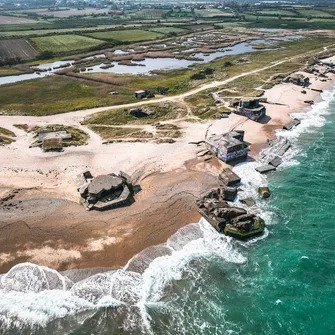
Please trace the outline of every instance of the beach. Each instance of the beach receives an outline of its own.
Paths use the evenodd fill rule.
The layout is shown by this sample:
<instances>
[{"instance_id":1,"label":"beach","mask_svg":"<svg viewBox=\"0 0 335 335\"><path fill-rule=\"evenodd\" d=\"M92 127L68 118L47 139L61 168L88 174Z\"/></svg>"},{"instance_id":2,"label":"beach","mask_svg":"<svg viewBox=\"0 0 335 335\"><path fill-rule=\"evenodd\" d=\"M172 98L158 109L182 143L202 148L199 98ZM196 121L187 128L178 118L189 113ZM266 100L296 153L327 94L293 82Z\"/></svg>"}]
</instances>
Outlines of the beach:
<instances>
[{"instance_id":1,"label":"beach","mask_svg":"<svg viewBox=\"0 0 335 335\"><path fill-rule=\"evenodd\" d=\"M219 134L233 130L245 130L245 141L250 143L249 160L258 159L260 151L267 147L269 142L274 139L276 129L280 129L291 119L289 115L309 108L305 100L318 100L321 93L310 89L325 90L333 84L335 74L329 74L327 81L322 82L313 75L305 73L310 79L310 85L302 95L302 87L291 83L278 84L265 92L267 116L258 123L232 113L229 118L192 124L179 119L176 123L183 129L183 136L173 144L139 143L119 143L103 144L100 137L81 124L85 116L94 112L74 113L44 117L0 116L0 125L16 133L17 140L9 146L0 147L1 160L0 165L0 198L5 200L0 208L0 258L1 262L0 273L5 273L17 263L30 262L62 271L72 269L97 267L116 268L123 266L136 254L148 247L163 243L181 227L199 221L200 217L196 209L195 200L204 192L218 185L218 173L227 165L215 158L206 162L204 157L197 157L198 147L190 142L203 141L206 134ZM131 175L135 184L140 184L142 190L135 196L135 204L107 212L87 211L79 204L79 196L74 181L76 175L89 169L93 175L124 171ZM57 123L76 126L85 131L91 136L88 145L68 148L62 153L44 153L38 148L28 148L32 140L32 135L15 127L17 123L42 126Z\"/></svg>"}]
</instances>

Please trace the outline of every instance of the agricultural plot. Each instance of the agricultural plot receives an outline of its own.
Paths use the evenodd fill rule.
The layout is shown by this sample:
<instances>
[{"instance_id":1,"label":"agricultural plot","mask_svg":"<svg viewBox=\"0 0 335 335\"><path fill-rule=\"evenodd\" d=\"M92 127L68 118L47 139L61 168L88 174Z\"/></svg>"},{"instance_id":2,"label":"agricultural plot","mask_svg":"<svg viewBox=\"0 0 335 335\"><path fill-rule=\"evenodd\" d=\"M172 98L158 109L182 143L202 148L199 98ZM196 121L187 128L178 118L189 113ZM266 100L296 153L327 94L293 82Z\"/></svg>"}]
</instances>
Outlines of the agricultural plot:
<instances>
[{"instance_id":1,"label":"agricultural plot","mask_svg":"<svg viewBox=\"0 0 335 335\"><path fill-rule=\"evenodd\" d=\"M54 52L68 52L87 49L97 46L103 43L102 41L87 37L83 36L75 35L54 35L56 36L51 36L31 38L31 40L36 46L39 51L43 51L48 50Z\"/></svg>"},{"instance_id":2,"label":"agricultural plot","mask_svg":"<svg viewBox=\"0 0 335 335\"><path fill-rule=\"evenodd\" d=\"M260 15L277 16L281 15L282 16L296 16L296 13L294 11L279 9L276 9L272 10L261 10L256 12L255 14Z\"/></svg>"},{"instance_id":3,"label":"agricultural plot","mask_svg":"<svg viewBox=\"0 0 335 335\"><path fill-rule=\"evenodd\" d=\"M133 18L140 19L158 19L163 17L168 11L169 10L155 9L143 9L139 11L131 14L132 19Z\"/></svg>"},{"instance_id":4,"label":"agricultural plot","mask_svg":"<svg viewBox=\"0 0 335 335\"><path fill-rule=\"evenodd\" d=\"M156 28L150 28L150 31L164 34L175 33L179 34L180 33L185 33L189 30L186 29L174 27L158 27Z\"/></svg>"},{"instance_id":5,"label":"agricultural plot","mask_svg":"<svg viewBox=\"0 0 335 335\"><path fill-rule=\"evenodd\" d=\"M139 30L121 30L117 31L100 32L88 34L88 36L99 39L108 41L109 40L115 40L125 42L135 42L155 39L164 36L160 33L154 32L153 31Z\"/></svg>"},{"instance_id":6,"label":"agricultural plot","mask_svg":"<svg viewBox=\"0 0 335 335\"><path fill-rule=\"evenodd\" d=\"M309 17L309 16L314 17L324 17L328 18L333 16L332 15L328 13L319 10L311 9L300 9L299 12L302 16Z\"/></svg>"},{"instance_id":7,"label":"agricultural plot","mask_svg":"<svg viewBox=\"0 0 335 335\"><path fill-rule=\"evenodd\" d=\"M222 11L218 9L212 8L214 9L204 9L200 10L196 9L194 12L196 16L201 17L211 17L228 16L233 16L233 13L229 11Z\"/></svg>"},{"instance_id":8,"label":"agricultural plot","mask_svg":"<svg viewBox=\"0 0 335 335\"><path fill-rule=\"evenodd\" d=\"M27 40L21 39L13 39L11 40L0 40L0 60L11 59L19 58L22 59L30 59L34 58L38 55L37 51L33 48Z\"/></svg>"},{"instance_id":9,"label":"agricultural plot","mask_svg":"<svg viewBox=\"0 0 335 335\"><path fill-rule=\"evenodd\" d=\"M23 17L19 17L11 16L0 15L0 24L3 25L11 24L15 25L20 24L30 24L42 22L46 22L44 21L40 21L29 19Z\"/></svg>"},{"instance_id":10,"label":"agricultural plot","mask_svg":"<svg viewBox=\"0 0 335 335\"><path fill-rule=\"evenodd\" d=\"M37 9L19 10L15 12L20 13L35 13L41 16L53 16L59 18L66 18L72 16L80 16L96 14L103 14L108 13L109 10L107 9L84 8L83 9L71 8L66 8L59 10L56 11L43 8L39 9Z\"/></svg>"}]
</instances>

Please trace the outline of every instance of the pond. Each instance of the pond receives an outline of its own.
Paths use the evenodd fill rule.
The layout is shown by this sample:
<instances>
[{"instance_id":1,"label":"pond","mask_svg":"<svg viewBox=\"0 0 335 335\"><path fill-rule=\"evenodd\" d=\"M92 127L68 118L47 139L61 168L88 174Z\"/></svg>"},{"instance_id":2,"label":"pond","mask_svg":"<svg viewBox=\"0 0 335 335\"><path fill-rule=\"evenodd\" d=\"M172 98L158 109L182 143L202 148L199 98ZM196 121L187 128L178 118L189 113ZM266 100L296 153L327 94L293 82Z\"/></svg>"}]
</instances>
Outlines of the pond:
<instances>
[{"instance_id":1,"label":"pond","mask_svg":"<svg viewBox=\"0 0 335 335\"><path fill-rule=\"evenodd\" d=\"M96 73L101 72L105 73L128 74L150 74L151 71L166 70L170 70L190 67L195 64L199 64L208 63L216 59L231 55L241 55L252 52L269 50L272 48L257 49L256 44L262 44L271 46L275 46L278 41L289 41L304 38L300 35L296 35L292 36L288 36L274 37L267 40L262 39L254 40L247 42L243 42L227 48L221 48L214 52L209 54L197 53L192 54L193 60L170 58L149 58L139 61L131 61L132 65L124 65L113 62L109 63L110 67L106 68L106 62L101 64L86 68L80 73ZM30 74L26 74L0 77L0 85L9 84L27 80L40 78L52 75L55 72L61 69L65 69L73 65L74 60L69 60L65 61L58 61L50 63L41 64L32 68L41 70ZM116 50L114 53L119 55L134 52L131 49L126 51ZM105 58L104 54L84 58L83 60L87 60L99 58ZM179 55L183 55L182 51Z\"/></svg>"}]
</instances>

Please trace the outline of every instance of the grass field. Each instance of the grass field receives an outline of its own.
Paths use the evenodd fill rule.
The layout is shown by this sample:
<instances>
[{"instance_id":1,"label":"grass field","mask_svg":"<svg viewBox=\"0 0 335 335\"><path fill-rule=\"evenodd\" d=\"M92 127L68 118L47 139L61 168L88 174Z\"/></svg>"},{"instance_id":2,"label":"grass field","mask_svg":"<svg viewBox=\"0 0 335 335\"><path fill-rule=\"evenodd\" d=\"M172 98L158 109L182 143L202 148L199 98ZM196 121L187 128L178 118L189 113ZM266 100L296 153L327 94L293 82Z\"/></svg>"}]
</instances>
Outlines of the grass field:
<instances>
[{"instance_id":1,"label":"grass field","mask_svg":"<svg viewBox=\"0 0 335 335\"><path fill-rule=\"evenodd\" d=\"M29 36L46 35L59 34L63 34L79 32L91 32L102 31L115 28L119 28L123 26L117 25L100 25L102 26L82 28L84 27L77 28L73 28L51 29L36 29L20 30L4 31L0 31L0 37L7 37L24 36L22 37ZM136 26L137 25L132 25L132 27Z\"/></svg>"},{"instance_id":2,"label":"grass field","mask_svg":"<svg viewBox=\"0 0 335 335\"><path fill-rule=\"evenodd\" d=\"M54 52L68 52L87 49L100 45L102 42L98 40L91 38L83 36L75 35L56 35L52 36L32 38L30 39L36 46L39 51L43 51L48 50Z\"/></svg>"},{"instance_id":3,"label":"grass field","mask_svg":"<svg viewBox=\"0 0 335 335\"><path fill-rule=\"evenodd\" d=\"M218 9L214 9L215 8L211 9L200 9L202 10L196 9L194 12L196 16L200 17L211 18L209 17L227 16L233 16L233 13L229 11L222 11Z\"/></svg>"},{"instance_id":4,"label":"grass field","mask_svg":"<svg viewBox=\"0 0 335 335\"><path fill-rule=\"evenodd\" d=\"M299 9L299 13L303 16L308 17L310 16L315 17L325 17L327 18L332 17L334 16L330 14L323 11L318 10L314 9Z\"/></svg>"},{"instance_id":5,"label":"grass field","mask_svg":"<svg viewBox=\"0 0 335 335\"><path fill-rule=\"evenodd\" d=\"M181 33L185 33L189 31L186 29L175 27L158 27L156 28L150 28L150 32L151 31L164 34L173 33L177 33L177 34Z\"/></svg>"},{"instance_id":6,"label":"grass field","mask_svg":"<svg viewBox=\"0 0 335 335\"><path fill-rule=\"evenodd\" d=\"M281 15L288 16L296 16L296 15L293 11L280 9L268 10L268 9L266 10L261 10L254 13L257 14L262 15L277 16Z\"/></svg>"},{"instance_id":7,"label":"grass field","mask_svg":"<svg viewBox=\"0 0 335 335\"><path fill-rule=\"evenodd\" d=\"M164 36L161 34L156 32L143 30L120 30L118 31L99 32L95 33L87 34L88 36L99 39L108 41L111 40L115 40L123 42L133 42L149 40Z\"/></svg>"},{"instance_id":8,"label":"grass field","mask_svg":"<svg viewBox=\"0 0 335 335\"><path fill-rule=\"evenodd\" d=\"M51 76L42 79L27 81L11 85L1 86L0 95L0 111L10 115L48 115L68 112L74 110L92 108L99 106L103 106L128 102L136 102L132 92L123 92L118 96L112 96L108 93L112 90L111 86L103 84L89 84L80 82L80 81L58 76Z\"/></svg>"},{"instance_id":9,"label":"grass field","mask_svg":"<svg viewBox=\"0 0 335 335\"><path fill-rule=\"evenodd\" d=\"M149 105L145 107L151 110L155 110L157 112L155 114L144 118L138 118L129 114L128 109L121 109L108 111L96 114L91 117L85 120L85 124L90 126L113 125L123 125L132 124L136 125L141 124L150 124L162 121L184 117L187 115L186 107L180 104L170 103L165 103L163 104Z\"/></svg>"},{"instance_id":10,"label":"grass field","mask_svg":"<svg viewBox=\"0 0 335 335\"><path fill-rule=\"evenodd\" d=\"M14 39L10 40L0 40L0 60L10 59L11 58L30 59L34 58L38 55L37 51L33 48L27 40L21 39Z\"/></svg>"}]
</instances>

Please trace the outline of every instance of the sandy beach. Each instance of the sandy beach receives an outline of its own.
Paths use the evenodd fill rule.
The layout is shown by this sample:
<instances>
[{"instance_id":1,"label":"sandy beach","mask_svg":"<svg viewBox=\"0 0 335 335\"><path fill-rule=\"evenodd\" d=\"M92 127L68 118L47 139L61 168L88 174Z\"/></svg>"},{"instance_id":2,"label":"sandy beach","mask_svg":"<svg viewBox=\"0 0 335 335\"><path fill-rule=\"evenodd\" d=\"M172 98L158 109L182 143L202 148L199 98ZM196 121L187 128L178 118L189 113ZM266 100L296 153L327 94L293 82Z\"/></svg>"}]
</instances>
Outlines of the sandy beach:
<instances>
[{"instance_id":1,"label":"sandy beach","mask_svg":"<svg viewBox=\"0 0 335 335\"><path fill-rule=\"evenodd\" d=\"M250 159L257 159L259 153L274 137L274 132L288 122L291 114L309 107L304 101L318 99L321 93L313 90L323 90L333 86L335 75L330 73L328 81L321 81L312 74L302 73L310 78L310 86L303 95L302 87L289 83L277 85L265 92L267 115L258 123L232 113L229 118L199 123L187 123L182 120L173 121L183 129L183 136L173 144L139 143L118 143L104 144L99 136L81 124L85 116L95 113L101 109L81 113L76 112L44 117L0 116L0 125L14 132L17 137L15 142L8 146L0 146L0 207L0 273L6 272L15 264L27 261L61 270L92 267L121 267L134 255L149 246L162 243L182 226L198 221L200 217L195 206L195 200L202 193L218 184L218 175L225 164L214 157L209 161L205 161L205 157L197 157L198 147L190 142L205 140L205 134L220 134L233 130L245 130L245 140L250 143ZM87 211L79 204L79 196L74 181L76 175L89 169L93 175L124 171L131 175L134 182L141 185L142 190L136 196L134 205L105 212ZM75 126L87 132L90 136L89 144L83 146L66 148L63 153L43 153L40 148L28 148L32 141L32 135L15 127L17 123L42 126L55 123ZM184 95L173 99L178 100L188 95Z\"/></svg>"}]
</instances>

